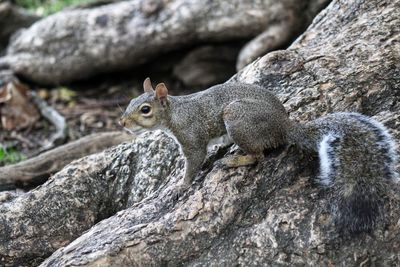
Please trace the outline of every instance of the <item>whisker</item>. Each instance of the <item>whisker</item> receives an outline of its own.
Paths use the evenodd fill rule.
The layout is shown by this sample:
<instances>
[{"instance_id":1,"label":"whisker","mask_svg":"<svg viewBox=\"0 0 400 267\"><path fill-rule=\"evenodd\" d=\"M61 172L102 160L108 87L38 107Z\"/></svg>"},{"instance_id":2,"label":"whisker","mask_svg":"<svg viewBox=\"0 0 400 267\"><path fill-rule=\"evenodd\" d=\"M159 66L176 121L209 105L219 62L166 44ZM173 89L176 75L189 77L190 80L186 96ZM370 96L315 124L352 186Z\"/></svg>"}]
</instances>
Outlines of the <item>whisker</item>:
<instances>
[{"instance_id":1,"label":"whisker","mask_svg":"<svg viewBox=\"0 0 400 267\"><path fill-rule=\"evenodd\" d=\"M121 112L121 116L122 115L124 111L121 106L119 102L116 103Z\"/></svg>"}]
</instances>

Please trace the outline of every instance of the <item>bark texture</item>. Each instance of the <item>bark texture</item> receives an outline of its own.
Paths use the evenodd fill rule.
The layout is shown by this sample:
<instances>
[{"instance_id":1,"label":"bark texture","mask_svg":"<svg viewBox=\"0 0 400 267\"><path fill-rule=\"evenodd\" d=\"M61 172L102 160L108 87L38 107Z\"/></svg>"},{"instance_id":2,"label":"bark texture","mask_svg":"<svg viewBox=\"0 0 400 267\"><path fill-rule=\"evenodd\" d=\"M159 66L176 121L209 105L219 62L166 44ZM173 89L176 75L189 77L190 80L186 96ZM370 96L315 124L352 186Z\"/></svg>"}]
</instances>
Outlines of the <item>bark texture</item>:
<instances>
[{"instance_id":1,"label":"bark texture","mask_svg":"<svg viewBox=\"0 0 400 267\"><path fill-rule=\"evenodd\" d=\"M0 192L3 187L8 187L14 185L19 182L22 183L28 183L35 179L42 178L58 171L69 163L74 160L103 150L129 140L133 139L133 137L121 132L117 131L118 132L98 133L92 134L70 143L58 147L52 150L43 153L35 157L18 163L13 165L8 165L0 168Z\"/></svg>"},{"instance_id":2,"label":"bark texture","mask_svg":"<svg viewBox=\"0 0 400 267\"><path fill-rule=\"evenodd\" d=\"M279 49L289 45L294 40L292 39L296 36L308 26L317 13L328 4L331 0L318 0L316 1L299 1L298 4L300 8L302 4L304 11L301 16L287 9L286 12L279 12L285 15L283 16L277 17L273 22L268 25L263 32L246 44L242 49L237 60L237 69L239 70L259 57L262 56L271 51ZM280 8L278 4L276 8Z\"/></svg>"},{"instance_id":3,"label":"bark texture","mask_svg":"<svg viewBox=\"0 0 400 267\"><path fill-rule=\"evenodd\" d=\"M150 138L145 138L133 144L125 144L113 149L89 156L73 162L56 174L45 184L30 192L14 198L15 195L3 196L6 201L0 207L0 266L36 266L52 253L55 249L66 245L79 236L96 223L113 214L152 194L157 189L164 186L167 176L171 173L179 154L174 143L169 139L160 137L159 133ZM160 161L170 163L170 165L160 165ZM172 205L169 201L165 204Z\"/></svg>"},{"instance_id":4,"label":"bark texture","mask_svg":"<svg viewBox=\"0 0 400 267\"><path fill-rule=\"evenodd\" d=\"M194 88L198 87L202 88L206 88L210 86L224 82L236 73L235 66L236 59L239 51L239 46L230 44L231 45L200 46L191 51L180 61L173 67L173 74L188 87Z\"/></svg>"},{"instance_id":5,"label":"bark texture","mask_svg":"<svg viewBox=\"0 0 400 267\"><path fill-rule=\"evenodd\" d=\"M250 1L236 0L225 0L206 2L191 0L176 0L172 1L156 0L141 0L137 1L127 1L98 7L93 9L69 10L52 15L36 23L31 27L17 36L9 46L7 56L3 61L8 63L15 72L39 83L63 83L85 78L96 74L123 69L143 63L160 54L189 45L201 42L212 42L243 38L250 38L258 34L278 21L282 21L290 15L298 25L304 25L304 16L309 15L308 7L312 8L317 0L308 0L304 1L290 0L277 1L269 0ZM282 27L278 34L292 31L287 27Z\"/></svg>"},{"instance_id":6,"label":"bark texture","mask_svg":"<svg viewBox=\"0 0 400 267\"><path fill-rule=\"evenodd\" d=\"M227 151L220 149L210 154L203 169L190 189L177 200L174 190L177 182L181 179L184 166L176 145L161 132L153 132L136 140L72 163L42 186L0 206L0 264L7 266L37 263L62 246L43 262L41 266L158 266L162 265L217 266L247 265L292 266L395 266L400 264L400 185L394 185L387 206L387 224L381 226L373 233L350 238L338 236L326 207L329 201L324 191L313 182L318 172L318 161L291 147L273 151L257 166L226 169L217 161ZM270 53L244 69L231 79L260 84L278 94L293 118L306 121L332 111L357 111L372 116L386 125L395 136L397 144L400 139L400 81L399 77L400 47L400 1L355 0L351 1L334 1L316 18L308 30L287 50Z\"/></svg>"}]
</instances>

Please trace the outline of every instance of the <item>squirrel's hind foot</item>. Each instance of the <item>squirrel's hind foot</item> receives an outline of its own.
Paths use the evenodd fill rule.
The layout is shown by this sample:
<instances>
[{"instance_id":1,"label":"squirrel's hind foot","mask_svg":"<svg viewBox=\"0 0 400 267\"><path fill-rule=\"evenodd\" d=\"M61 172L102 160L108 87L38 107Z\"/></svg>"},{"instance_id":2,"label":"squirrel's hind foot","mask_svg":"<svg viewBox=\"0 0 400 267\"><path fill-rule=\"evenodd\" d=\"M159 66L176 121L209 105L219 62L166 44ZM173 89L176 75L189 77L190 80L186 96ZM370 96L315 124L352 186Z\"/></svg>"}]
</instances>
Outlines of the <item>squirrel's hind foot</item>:
<instances>
[{"instance_id":1,"label":"squirrel's hind foot","mask_svg":"<svg viewBox=\"0 0 400 267\"><path fill-rule=\"evenodd\" d=\"M230 168L238 167L247 166L255 164L259 161L261 161L264 157L265 156L261 154L259 155L254 155L248 154L250 155L236 155L227 157L222 159L221 162L226 166Z\"/></svg>"}]
</instances>

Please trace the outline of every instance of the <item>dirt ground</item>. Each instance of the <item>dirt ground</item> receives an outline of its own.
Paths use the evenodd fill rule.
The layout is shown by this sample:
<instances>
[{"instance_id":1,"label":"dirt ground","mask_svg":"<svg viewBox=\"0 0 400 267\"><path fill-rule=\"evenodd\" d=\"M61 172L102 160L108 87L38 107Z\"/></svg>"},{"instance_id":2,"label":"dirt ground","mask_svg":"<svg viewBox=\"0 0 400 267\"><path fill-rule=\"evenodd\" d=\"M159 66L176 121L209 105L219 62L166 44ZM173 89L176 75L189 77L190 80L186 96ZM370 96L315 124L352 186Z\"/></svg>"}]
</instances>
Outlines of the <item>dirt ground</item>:
<instances>
[{"instance_id":1,"label":"dirt ground","mask_svg":"<svg viewBox=\"0 0 400 267\"><path fill-rule=\"evenodd\" d=\"M130 99L142 93L142 82L147 75L134 73L120 73L96 78L87 81L69 85L49 88L26 84L66 119L68 126L68 132L66 142L76 140L84 136L92 133L119 130L123 129L118 124L119 118L129 103ZM44 145L55 131L55 127L47 120L42 115L39 120L32 126L28 128L15 130L9 130L1 129L0 134L0 142L5 149L21 152L24 159L32 157L42 152ZM192 92L176 80L165 74L155 74L151 77L154 85L159 82L165 82L173 95L182 94ZM0 166L9 163L2 161Z\"/></svg>"}]
</instances>

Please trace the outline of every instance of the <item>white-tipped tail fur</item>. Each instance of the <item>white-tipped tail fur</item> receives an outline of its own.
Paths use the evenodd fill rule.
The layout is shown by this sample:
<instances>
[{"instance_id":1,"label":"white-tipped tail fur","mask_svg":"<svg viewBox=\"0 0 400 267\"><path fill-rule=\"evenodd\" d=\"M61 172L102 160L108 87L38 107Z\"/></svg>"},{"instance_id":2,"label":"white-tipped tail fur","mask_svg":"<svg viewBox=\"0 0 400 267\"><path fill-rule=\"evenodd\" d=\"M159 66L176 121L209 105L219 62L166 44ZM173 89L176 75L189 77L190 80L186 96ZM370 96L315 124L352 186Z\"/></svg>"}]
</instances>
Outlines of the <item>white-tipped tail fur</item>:
<instances>
[{"instance_id":1,"label":"white-tipped tail fur","mask_svg":"<svg viewBox=\"0 0 400 267\"><path fill-rule=\"evenodd\" d=\"M333 151L331 144L338 136L332 134L328 134L324 136L323 137L321 142L320 142L318 151L320 160L320 171L319 182L321 185L329 187L333 184L332 177L334 176L332 175L333 169L333 162L334 158Z\"/></svg>"},{"instance_id":2,"label":"white-tipped tail fur","mask_svg":"<svg viewBox=\"0 0 400 267\"><path fill-rule=\"evenodd\" d=\"M320 174L317 181L324 187L329 187L330 204L337 229L342 233L354 234L371 231L378 225L384 222L386 213L384 209L391 180L398 183L399 179L396 170L397 158L396 145L389 132L383 124L369 117L356 113L334 113L313 121L312 127L320 132L317 148L320 160Z\"/></svg>"}]
</instances>

